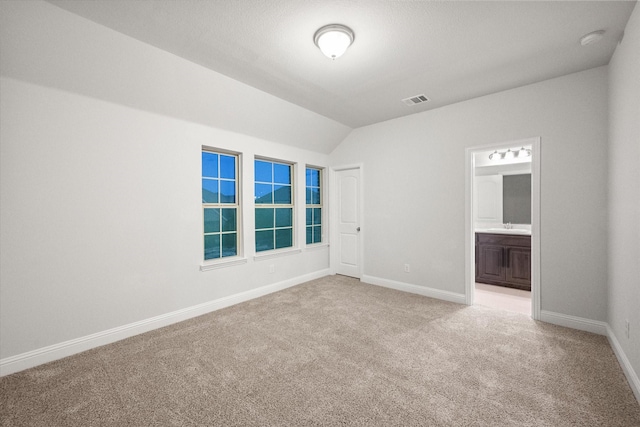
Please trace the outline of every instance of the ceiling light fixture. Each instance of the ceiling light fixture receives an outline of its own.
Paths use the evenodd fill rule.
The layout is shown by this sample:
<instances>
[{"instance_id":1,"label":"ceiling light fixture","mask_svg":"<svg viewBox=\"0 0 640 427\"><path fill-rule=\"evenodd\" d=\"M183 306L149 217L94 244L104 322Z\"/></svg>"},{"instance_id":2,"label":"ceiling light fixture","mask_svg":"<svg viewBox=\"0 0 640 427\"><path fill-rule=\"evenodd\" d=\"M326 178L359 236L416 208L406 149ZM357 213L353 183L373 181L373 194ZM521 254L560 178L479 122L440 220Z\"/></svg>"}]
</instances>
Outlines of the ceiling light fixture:
<instances>
[{"instance_id":1,"label":"ceiling light fixture","mask_svg":"<svg viewBox=\"0 0 640 427\"><path fill-rule=\"evenodd\" d=\"M605 31L606 30L598 30L587 34L580 38L580 45L585 46L599 42L604 37Z\"/></svg>"},{"instance_id":2,"label":"ceiling light fixture","mask_svg":"<svg viewBox=\"0 0 640 427\"><path fill-rule=\"evenodd\" d=\"M355 38L353 31L349 28L340 24L331 24L320 28L314 35L314 42L323 53L325 55L331 59L334 60L342 55L353 42Z\"/></svg>"}]
</instances>

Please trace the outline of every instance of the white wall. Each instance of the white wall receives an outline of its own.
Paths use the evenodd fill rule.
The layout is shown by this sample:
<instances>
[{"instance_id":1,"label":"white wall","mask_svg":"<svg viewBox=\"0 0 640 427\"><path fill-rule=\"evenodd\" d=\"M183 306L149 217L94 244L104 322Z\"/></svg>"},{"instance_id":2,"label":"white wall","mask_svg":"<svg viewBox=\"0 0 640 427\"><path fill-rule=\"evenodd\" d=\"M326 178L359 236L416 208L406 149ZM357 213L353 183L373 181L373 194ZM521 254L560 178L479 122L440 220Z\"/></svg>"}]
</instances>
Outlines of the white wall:
<instances>
[{"instance_id":1,"label":"white wall","mask_svg":"<svg viewBox=\"0 0 640 427\"><path fill-rule=\"evenodd\" d=\"M354 130L331 155L331 165L362 162L364 166L364 240L364 275L462 294L465 283L465 148L541 136L541 310L605 322L607 313L606 265L607 117L607 68L601 67ZM404 263L411 264L411 273L402 272Z\"/></svg>"},{"instance_id":2,"label":"white wall","mask_svg":"<svg viewBox=\"0 0 640 427\"><path fill-rule=\"evenodd\" d=\"M0 104L1 189L0 214L2 234L1 244L0 359L167 313L266 285L328 269L328 248L263 261L253 261L253 234L245 235L248 264L204 272L199 271L202 255L202 216L200 182L202 144L242 152L245 160L244 174L245 230L253 230L253 155L265 155L299 163L298 182L303 181L305 163L322 166L327 165L327 156L133 109L110 103L2 77ZM304 193L298 191L298 218L303 218ZM296 231L303 238L303 224L300 220ZM270 264L275 265L275 274L267 273Z\"/></svg>"},{"instance_id":3,"label":"white wall","mask_svg":"<svg viewBox=\"0 0 640 427\"><path fill-rule=\"evenodd\" d=\"M40 2L2 2L2 72L0 86L0 355L0 369L14 359L107 331L270 285L289 284L328 271L328 246L309 250L304 248L304 191L300 186L297 193L298 231L301 253L262 261L253 259L253 156L260 155L298 163L297 182L304 182L304 165L328 166L327 145L312 151L289 146L291 137L305 135L322 128L320 138L342 133L343 127L325 123L325 119L161 51ZM200 181L202 145L237 151L244 155L245 246L246 264L204 272L199 271L202 258L202 215ZM247 122L250 132L265 135L260 138L215 127L228 119L234 128ZM225 98L249 94L257 104L244 108L236 104L222 105ZM119 98L128 91L137 108ZM163 111L152 110L153 96ZM173 95L177 105L168 109ZM192 116L201 108L202 118ZM175 92L188 87L186 95ZM264 109L261 117L254 109Z\"/></svg>"},{"instance_id":4,"label":"white wall","mask_svg":"<svg viewBox=\"0 0 640 427\"><path fill-rule=\"evenodd\" d=\"M627 24L623 41L617 48L609 66L609 145L609 268L608 285L609 291L608 322L635 373L637 399L640 400L640 382L637 377L640 373L640 100L640 9L637 5ZM624 321L628 319L630 323L630 336L626 338Z\"/></svg>"}]
</instances>

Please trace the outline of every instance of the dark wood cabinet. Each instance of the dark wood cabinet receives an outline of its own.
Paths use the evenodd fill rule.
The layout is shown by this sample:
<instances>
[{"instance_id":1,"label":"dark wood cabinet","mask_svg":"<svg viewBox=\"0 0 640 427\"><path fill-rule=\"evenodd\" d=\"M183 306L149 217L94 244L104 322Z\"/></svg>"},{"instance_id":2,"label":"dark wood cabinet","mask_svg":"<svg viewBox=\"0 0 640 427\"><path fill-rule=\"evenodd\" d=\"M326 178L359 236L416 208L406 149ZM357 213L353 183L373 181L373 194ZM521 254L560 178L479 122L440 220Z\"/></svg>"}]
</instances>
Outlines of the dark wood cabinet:
<instances>
[{"instance_id":1,"label":"dark wood cabinet","mask_svg":"<svg viewBox=\"0 0 640 427\"><path fill-rule=\"evenodd\" d=\"M527 290L531 290L531 236L516 235L481 233L476 233L476 282Z\"/></svg>"}]
</instances>

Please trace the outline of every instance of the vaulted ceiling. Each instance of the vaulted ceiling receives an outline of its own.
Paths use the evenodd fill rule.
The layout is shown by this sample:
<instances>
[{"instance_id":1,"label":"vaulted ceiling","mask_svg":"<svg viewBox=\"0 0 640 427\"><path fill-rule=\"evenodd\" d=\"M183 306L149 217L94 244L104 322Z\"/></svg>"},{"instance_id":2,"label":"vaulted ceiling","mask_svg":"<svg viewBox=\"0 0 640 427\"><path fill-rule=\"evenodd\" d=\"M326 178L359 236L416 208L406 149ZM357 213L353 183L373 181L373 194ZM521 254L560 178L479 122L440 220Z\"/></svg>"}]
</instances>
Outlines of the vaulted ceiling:
<instances>
[{"instance_id":1,"label":"vaulted ceiling","mask_svg":"<svg viewBox=\"0 0 640 427\"><path fill-rule=\"evenodd\" d=\"M336 0L156 0L142 1L120 0L48 0L61 8L220 73L353 128L391 119L571 73L608 64L635 4L631 1L503 1L499 2ZM343 57L333 61L323 56L313 43L313 35L318 28L329 23L343 23L355 31L355 41ZM584 47L578 42L582 35L600 29L606 30L604 40ZM408 107L401 99L424 93L430 101Z\"/></svg>"}]
</instances>

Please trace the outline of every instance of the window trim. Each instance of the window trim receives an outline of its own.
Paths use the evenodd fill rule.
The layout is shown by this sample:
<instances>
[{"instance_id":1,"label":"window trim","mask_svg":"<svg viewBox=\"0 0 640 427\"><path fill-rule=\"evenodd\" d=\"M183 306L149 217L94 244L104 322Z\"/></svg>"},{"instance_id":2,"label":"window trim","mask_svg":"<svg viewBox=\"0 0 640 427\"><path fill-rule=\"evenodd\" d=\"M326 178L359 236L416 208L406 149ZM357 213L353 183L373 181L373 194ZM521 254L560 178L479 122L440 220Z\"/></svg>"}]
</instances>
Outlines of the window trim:
<instances>
[{"instance_id":1,"label":"window trim","mask_svg":"<svg viewBox=\"0 0 640 427\"><path fill-rule=\"evenodd\" d=\"M257 232L264 230L278 230L274 223L274 228L258 229L255 226L255 218L253 223L254 251L254 260L264 259L272 257L282 256L295 252L300 252L297 236L296 227L297 222L296 201L296 182L297 164L293 162L255 155L253 160L254 164L253 189L254 193L254 218L258 209L270 209L287 208L291 209L291 222L292 220L291 231L292 235L291 246L279 248L275 248L275 239L274 242L274 248L260 251L257 250L257 242L255 238ZM256 183L262 183L266 184L267 182L256 180L255 161L261 161L276 164L285 165L290 167L291 204L278 204L274 203L268 204L261 204L255 203L256 196L255 191ZM275 184L273 175L271 184Z\"/></svg>"},{"instance_id":2,"label":"window trim","mask_svg":"<svg viewBox=\"0 0 640 427\"><path fill-rule=\"evenodd\" d=\"M304 236L305 247L316 247L324 245L328 245L325 232L326 228L326 224L325 217L326 213L324 201L325 199L325 174L326 176L325 168L311 165L305 165L305 189L304 193L305 201L305 217L304 228L305 232ZM306 238L307 227L309 227L306 223L306 210L309 208L320 208L321 210L320 222L321 232L321 239L319 242L307 243ZM316 205L306 203L306 192L307 188L306 181L306 169L313 169L318 171L320 176L319 177L320 203Z\"/></svg>"},{"instance_id":3,"label":"window trim","mask_svg":"<svg viewBox=\"0 0 640 427\"><path fill-rule=\"evenodd\" d=\"M282 257L290 255L298 254L302 252L302 249L297 247L288 247L286 248L268 250L257 252L253 257L254 261L258 261L275 258Z\"/></svg>"},{"instance_id":4,"label":"window trim","mask_svg":"<svg viewBox=\"0 0 640 427\"><path fill-rule=\"evenodd\" d=\"M200 266L200 271L207 271L240 265L248 263L246 257L233 256L235 257L228 257L211 260L204 261Z\"/></svg>"},{"instance_id":5,"label":"window trim","mask_svg":"<svg viewBox=\"0 0 640 427\"><path fill-rule=\"evenodd\" d=\"M201 256L200 270L204 271L246 263L247 259L244 254L243 194L242 189L242 153L203 145L201 146L200 155L204 152L220 155L233 156L235 160L235 187L236 201L232 204L224 204L220 203L214 204L201 202L201 208L200 215L202 251ZM219 258L207 259L204 258L204 239L205 235L204 228L204 213L207 206L223 209L236 208L236 255L226 257L220 256ZM201 169L200 180L201 182L203 177ZM223 232L220 232L221 237Z\"/></svg>"}]
</instances>

